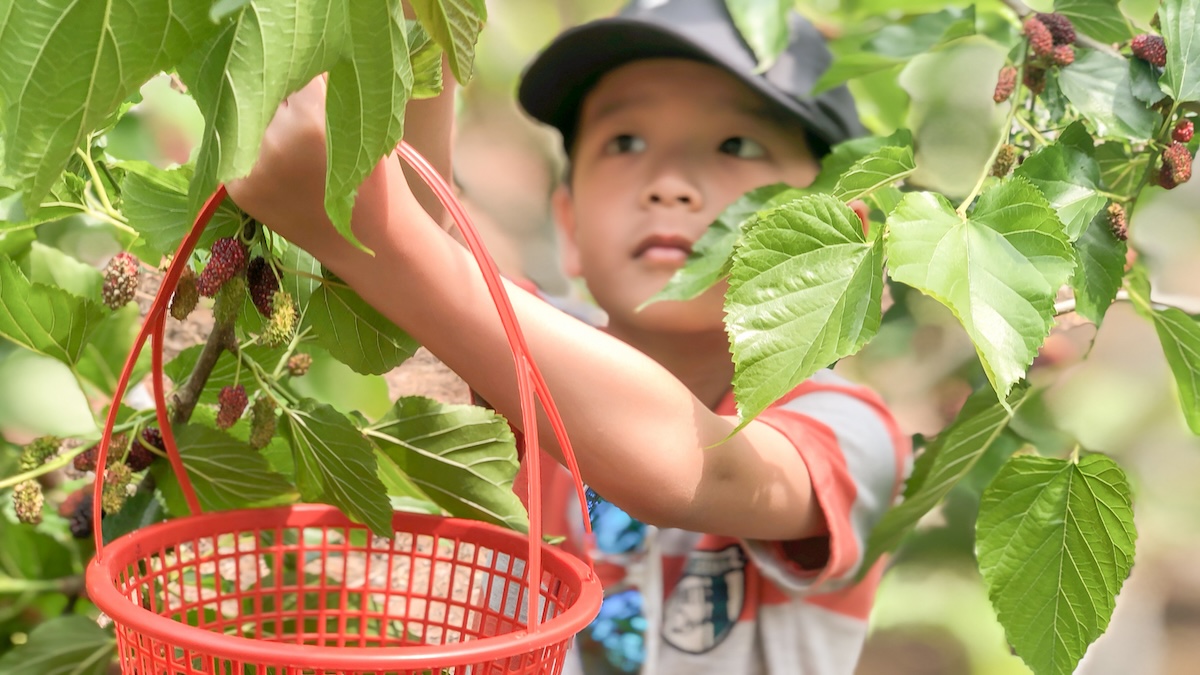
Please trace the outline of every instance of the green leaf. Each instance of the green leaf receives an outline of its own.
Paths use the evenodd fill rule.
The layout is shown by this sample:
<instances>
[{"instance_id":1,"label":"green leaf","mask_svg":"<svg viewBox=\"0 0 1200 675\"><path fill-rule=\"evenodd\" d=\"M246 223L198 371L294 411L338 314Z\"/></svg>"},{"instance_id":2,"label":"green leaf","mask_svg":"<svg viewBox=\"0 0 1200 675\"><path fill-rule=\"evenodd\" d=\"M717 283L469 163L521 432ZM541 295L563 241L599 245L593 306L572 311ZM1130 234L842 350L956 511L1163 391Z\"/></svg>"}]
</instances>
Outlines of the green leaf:
<instances>
[{"instance_id":1,"label":"green leaf","mask_svg":"<svg viewBox=\"0 0 1200 675\"><path fill-rule=\"evenodd\" d=\"M937 506L970 471L1008 427L1015 413L1031 396L1031 391L1025 386L1015 388L1004 405L999 402L993 390L987 388L978 390L968 398L952 423L938 434L936 438L916 459L912 473L906 484L903 502L889 510L872 530L867 543L867 550L860 569L864 575L880 556L895 549L915 527L922 517Z\"/></svg>"},{"instance_id":2,"label":"green leaf","mask_svg":"<svg viewBox=\"0 0 1200 675\"><path fill-rule=\"evenodd\" d=\"M860 199L878 189L892 184L911 174L915 169L912 147L902 147L886 146L875 151L859 160L840 178L833 192L833 196L846 203L856 199Z\"/></svg>"},{"instance_id":3,"label":"green leaf","mask_svg":"<svg viewBox=\"0 0 1200 675\"><path fill-rule=\"evenodd\" d=\"M210 10L210 18L214 23L218 23L240 10L251 2L251 0L215 0Z\"/></svg>"},{"instance_id":4,"label":"green leaf","mask_svg":"<svg viewBox=\"0 0 1200 675\"><path fill-rule=\"evenodd\" d=\"M348 35L345 57L337 62L330 71L326 104L328 157L326 177L325 207L334 225L346 238L362 247L351 231L351 215L358 187L384 156L394 150L403 133L403 116L413 83L403 11L400 0L347 2Z\"/></svg>"},{"instance_id":5,"label":"green leaf","mask_svg":"<svg viewBox=\"0 0 1200 675\"><path fill-rule=\"evenodd\" d=\"M0 657L0 671L6 675L105 675L116 655L116 642L110 631L99 627L95 621L85 616L72 614L54 617L40 624L29 633L27 642Z\"/></svg>"},{"instance_id":6,"label":"green leaf","mask_svg":"<svg viewBox=\"0 0 1200 675\"><path fill-rule=\"evenodd\" d=\"M790 188L782 182L757 188L745 194L725 209L696 242L684 266L675 272L665 287L644 303L642 307L664 300L689 300L698 296L728 275L734 249L746 224L759 212L799 196L803 191Z\"/></svg>"},{"instance_id":7,"label":"green leaf","mask_svg":"<svg viewBox=\"0 0 1200 675\"><path fill-rule=\"evenodd\" d=\"M4 514L0 514L0 540L5 543L0 549L0 579L31 580L46 580L62 578L77 572L74 561L75 557L67 546L50 535L28 526L10 521ZM12 467L1 466L7 474L10 467L15 474L17 448L10 446L3 450L14 452Z\"/></svg>"},{"instance_id":8,"label":"green leaf","mask_svg":"<svg viewBox=\"0 0 1200 675\"><path fill-rule=\"evenodd\" d=\"M128 162L121 164L126 173L122 183L122 210L131 225L152 249L163 255L173 254L194 224L187 197L189 184L193 176L191 164L170 170L164 170L143 162ZM199 247L206 248L219 237L231 236L237 233L241 225L241 214L229 199L219 206L198 242Z\"/></svg>"},{"instance_id":9,"label":"green leaf","mask_svg":"<svg viewBox=\"0 0 1200 675\"><path fill-rule=\"evenodd\" d=\"M102 528L103 542L106 544L122 536L166 519L166 507L154 489L149 489L139 486L138 491L126 500L117 514L106 514L102 520ZM179 498L182 505L182 494ZM165 463L160 461L155 464Z\"/></svg>"},{"instance_id":10,"label":"green leaf","mask_svg":"<svg viewBox=\"0 0 1200 675\"><path fill-rule=\"evenodd\" d=\"M1078 263L1071 282L1076 302L1075 312L1099 327L1108 308L1112 304L1121 285L1126 257L1127 247L1125 242L1117 239L1109 225L1106 212L1101 212L1092 221L1081 237L1074 242Z\"/></svg>"},{"instance_id":11,"label":"green leaf","mask_svg":"<svg viewBox=\"0 0 1200 675\"><path fill-rule=\"evenodd\" d=\"M906 63L905 59L878 54L871 52L859 51L838 56L813 87L812 95L817 95L843 84L847 81L900 66Z\"/></svg>"},{"instance_id":12,"label":"green leaf","mask_svg":"<svg viewBox=\"0 0 1200 675\"><path fill-rule=\"evenodd\" d=\"M1138 184L1150 157L1149 153L1138 152L1131 158L1124 144L1116 141L1107 141L1096 147L1094 155L1100 167L1103 184L1112 192L1123 195L1131 195Z\"/></svg>"},{"instance_id":13,"label":"green leaf","mask_svg":"<svg viewBox=\"0 0 1200 675\"><path fill-rule=\"evenodd\" d=\"M353 371L340 361L333 358L324 349L312 348L308 350L313 360L308 372L302 377L294 379L289 383L294 392L301 397L317 399L329 404L343 413L359 412L370 419L378 419L388 412L391 406L387 383L383 377L378 375L363 375Z\"/></svg>"},{"instance_id":14,"label":"green leaf","mask_svg":"<svg viewBox=\"0 0 1200 675\"><path fill-rule=\"evenodd\" d=\"M35 227L40 224L57 220L80 214L85 210L83 195L87 182L80 176L68 171L53 185L41 204L31 216L26 211L23 194L19 193L9 195L0 200L0 230L16 230Z\"/></svg>"},{"instance_id":15,"label":"green leaf","mask_svg":"<svg viewBox=\"0 0 1200 675\"><path fill-rule=\"evenodd\" d=\"M1038 188L1056 211L1064 227L1068 240L1075 241L1092 220L1107 205L1107 198L1099 194L1100 170L1095 160L1087 154L1058 142L1041 148L1030 156L1014 171L1014 175L1026 178Z\"/></svg>"},{"instance_id":16,"label":"green leaf","mask_svg":"<svg viewBox=\"0 0 1200 675\"><path fill-rule=\"evenodd\" d=\"M788 39L788 13L792 8L793 0L726 0L725 4L741 36L754 53L758 61L757 72L763 72L770 68L786 47Z\"/></svg>"},{"instance_id":17,"label":"green leaf","mask_svg":"<svg viewBox=\"0 0 1200 675\"><path fill-rule=\"evenodd\" d=\"M421 99L433 97L441 93L443 89L442 60L443 51L418 21L406 21L406 30L408 41L408 51L413 74L412 92L412 99Z\"/></svg>"},{"instance_id":18,"label":"green leaf","mask_svg":"<svg viewBox=\"0 0 1200 675\"><path fill-rule=\"evenodd\" d=\"M1200 434L1200 323L1184 312L1175 308L1156 309L1151 303L1149 282L1142 267L1135 267L1130 273L1127 289L1135 308L1153 323L1168 364L1174 376L1179 394L1181 408L1190 430L1195 434Z\"/></svg>"},{"instance_id":19,"label":"green leaf","mask_svg":"<svg viewBox=\"0 0 1200 675\"><path fill-rule=\"evenodd\" d=\"M1159 13L1161 25L1161 33L1166 45L1167 57L1162 83L1178 104L1200 100L1200 8L1194 0L1163 0Z\"/></svg>"},{"instance_id":20,"label":"green leaf","mask_svg":"<svg viewBox=\"0 0 1200 675\"><path fill-rule=\"evenodd\" d=\"M347 3L322 0L257 0L246 5L209 40L191 52L178 68L179 76L187 85L205 119L205 130L189 192L189 213L195 213L220 183L247 175L257 160L264 131L284 98L330 69L342 55L347 31L345 11Z\"/></svg>"},{"instance_id":21,"label":"green leaf","mask_svg":"<svg viewBox=\"0 0 1200 675\"><path fill-rule=\"evenodd\" d=\"M389 371L414 354L419 345L401 329L368 304L351 289L323 283L314 293L308 310L319 344L335 357L359 373L378 375Z\"/></svg>"},{"instance_id":22,"label":"green leaf","mask_svg":"<svg viewBox=\"0 0 1200 675\"><path fill-rule=\"evenodd\" d=\"M327 405L312 405L309 410L285 410L281 424L285 436L291 444L296 472L296 483L304 500L332 504L356 521L366 523L378 536L389 537L393 534L392 512L385 488L377 475L375 449L347 417Z\"/></svg>"},{"instance_id":23,"label":"green leaf","mask_svg":"<svg viewBox=\"0 0 1200 675\"><path fill-rule=\"evenodd\" d=\"M367 433L385 455L426 495L453 516L483 520L527 532L528 516L518 497L512 491L513 479L519 467L514 438L506 420L495 412L477 406L445 404L432 399L412 396L400 398L387 416L367 429Z\"/></svg>"},{"instance_id":24,"label":"green leaf","mask_svg":"<svg viewBox=\"0 0 1200 675\"><path fill-rule=\"evenodd\" d=\"M1054 12L1064 15L1071 21L1077 32L1086 35L1104 43L1119 43L1129 40L1134 35L1131 25L1120 10L1118 0L1055 0L1054 5Z\"/></svg>"},{"instance_id":25,"label":"green leaf","mask_svg":"<svg viewBox=\"0 0 1200 675\"><path fill-rule=\"evenodd\" d=\"M1135 97L1133 93L1130 70L1124 58L1096 50L1078 49L1075 63L1059 72L1059 82L1062 92L1079 111L1096 126L1101 136L1115 136L1141 141L1150 139L1155 132L1158 115Z\"/></svg>"},{"instance_id":26,"label":"green leaf","mask_svg":"<svg viewBox=\"0 0 1200 675\"><path fill-rule=\"evenodd\" d=\"M82 262L59 249L34 241L29 252L29 280L34 283L58 287L76 296L100 300L103 283L103 273L94 267Z\"/></svg>"},{"instance_id":27,"label":"green leaf","mask_svg":"<svg viewBox=\"0 0 1200 675\"><path fill-rule=\"evenodd\" d=\"M85 345L83 354L75 366L78 375L103 393L110 396L115 392L117 381L142 322L139 308L136 303L130 303L104 318ZM151 364L150 352L148 347L140 354L130 380L135 382L148 372Z\"/></svg>"},{"instance_id":28,"label":"green leaf","mask_svg":"<svg viewBox=\"0 0 1200 675\"><path fill-rule=\"evenodd\" d=\"M451 72L460 84L467 84L472 76L476 42L486 16L475 0L412 0L411 5L419 21L448 56Z\"/></svg>"},{"instance_id":29,"label":"green leaf","mask_svg":"<svg viewBox=\"0 0 1200 675\"><path fill-rule=\"evenodd\" d=\"M220 430L194 423L174 428L177 445L189 478L205 511L217 511L288 503L296 500L296 490L283 476L271 470L265 458L247 444ZM150 466L168 507L174 513L187 513L181 490L168 462L159 461Z\"/></svg>"},{"instance_id":30,"label":"green leaf","mask_svg":"<svg viewBox=\"0 0 1200 675\"><path fill-rule=\"evenodd\" d=\"M828 195L810 195L762 213L745 231L742 244L734 254L726 300L726 325L735 364L733 385L741 423L746 423L801 382L834 361L857 351L877 332L880 320L883 279L881 239L867 242L858 216L843 203Z\"/></svg>"},{"instance_id":31,"label":"green leaf","mask_svg":"<svg viewBox=\"0 0 1200 675\"><path fill-rule=\"evenodd\" d=\"M816 179L807 189L812 192L832 192L842 178L856 163L886 147L913 147L913 137L908 129L899 129L888 137L869 136L848 140L834 146L828 155L821 159L821 170Z\"/></svg>"},{"instance_id":32,"label":"green leaf","mask_svg":"<svg viewBox=\"0 0 1200 675\"><path fill-rule=\"evenodd\" d=\"M0 257L0 335L36 352L55 358L68 365L74 364L81 355L89 337L107 312L103 306L54 287L29 282L10 258Z\"/></svg>"},{"instance_id":33,"label":"green leaf","mask_svg":"<svg viewBox=\"0 0 1200 675\"><path fill-rule=\"evenodd\" d=\"M1163 100L1166 96L1159 83L1159 74L1155 66L1140 58L1129 58L1129 64L1131 91L1135 98L1148 106L1152 106Z\"/></svg>"},{"instance_id":34,"label":"green leaf","mask_svg":"<svg viewBox=\"0 0 1200 675\"><path fill-rule=\"evenodd\" d=\"M985 191L969 219L958 215L943 196L929 193L909 193L889 218L888 258L891 278L922 291L948 307L962 323L975 346L986 373L999 398L1006 398L1013 385L1021 380L1053 324L1055 295L1074 269L1074 256L1057 217L1036 187L1016 177Z\"/></svg>"},{"instance_id":35,"label":"green leaf","mask_svg":"<svg viewBox=\"0 0 1200 675\"><path fill-rule=\"evenodd\" d=\"M6 0L0 4L0 64L0 99L6 103L4 167L25 193L25 206L31 213L58 180L76 148L83 146L89 133L109 123L124 101L155 73L168 69L215 31L204 2L78 2L74 0L48 0L41 2Z\"/></svg>"},{"instance_id":36,"label":"green leaf","mask_svg":"<svg viewBox=\"0 0 1200 675\"><path fill-rule=\"evenodd\" d=\"M887 24L862 46L865 51L903 59L910 58L929 51L941 44L963 37L975 34L975 15L973 6L965 9L950 8L934 13L916 16L908 23L897 22Z\"/></svg>"},{"instance_id":37,"label":"green leaf","mask_svg":"<svg viewBox=\"0 0 1200 675\"><path fill-rule=\"evenodd\" d=\"M1104 455L1088 455L1077 463L1035 456L1015 456L1002 469L983 494L977 524L976 550L980 569L999 620L1016 652L1035 673L1072 673L1090 644L1106 630L1119 592L1133 565L1136 535L1129 482L1117 464Z\"/></svg>"},{"instance_id":38,"label":"green leaf","mask_svg":"<svg viewBox=\"0 0 1200 675\"><path fill-rule=\"evenodd\" d=\"M294 296L298 313L297 330L302 330L312 324L308 310L313 293L323 284L319 281L322 271L321 264L310 254L299 247L288 245L279 257L280 263L286 271L282 276L281 288Z\"/></svg>"}]
</instances>

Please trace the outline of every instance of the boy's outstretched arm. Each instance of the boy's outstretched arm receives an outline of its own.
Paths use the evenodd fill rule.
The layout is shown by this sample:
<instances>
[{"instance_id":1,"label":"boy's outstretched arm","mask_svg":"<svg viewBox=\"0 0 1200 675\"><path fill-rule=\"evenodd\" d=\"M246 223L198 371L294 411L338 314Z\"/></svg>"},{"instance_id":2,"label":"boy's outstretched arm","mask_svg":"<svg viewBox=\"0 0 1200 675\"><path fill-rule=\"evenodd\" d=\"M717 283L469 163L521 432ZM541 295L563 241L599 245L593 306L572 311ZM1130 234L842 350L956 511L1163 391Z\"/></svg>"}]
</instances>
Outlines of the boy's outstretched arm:
<instances>
[{"instance_id":1,"label":"boy's outstretched arm","mask_svg":"<svg viewBox=\"0 0 1200 675\"><path fill-rule=\"evenodd\" d=\"M722 444L736 423L713 413L665 368L634 348L564 314L510 283L507 288L526 338L565 421L585 482L636 518L660 526L754 539L789 540L820 534L824 524L807 469L795 446L774 428L756 421ZM521 420L511 355L492 300L471 255L430 217L410 188L398 160L390 156L381 161L359 190L352 223L357 237L375 252L373 257L354 248L331 227L322 207L324 176L324 83L318 79L281 106L266 133L259 161L250 176L228 185L234 201L268 226L309 251L386 316L403 328L460 375L510 421ZM561 458L548 422L542 416L539 433L544 448Z\"/></svg>"}]
</instances>

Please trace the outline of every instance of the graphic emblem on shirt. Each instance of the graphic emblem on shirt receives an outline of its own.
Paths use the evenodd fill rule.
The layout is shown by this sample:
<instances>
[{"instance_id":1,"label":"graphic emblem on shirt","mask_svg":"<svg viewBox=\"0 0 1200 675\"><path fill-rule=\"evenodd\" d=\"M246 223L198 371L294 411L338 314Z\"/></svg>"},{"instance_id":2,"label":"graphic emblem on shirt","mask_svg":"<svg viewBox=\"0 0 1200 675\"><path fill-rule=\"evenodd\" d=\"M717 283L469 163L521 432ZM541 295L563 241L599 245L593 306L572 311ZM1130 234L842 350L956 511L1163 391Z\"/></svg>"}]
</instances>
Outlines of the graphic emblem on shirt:
<instances>
[{"instance_id":1,"label":"graphic emblem on shirt","mask_svg":"<svg viewBox=\"0 0 1200 675\"><path fill-rule=\"evenodd\" d=\"M703 653L720 644L729 634L741 613L745 601L746 559L741 546L733 545L719 551L692 551L682 576L664 606L663 639L674 648L691 653Z\"/></svg>"}]
</instances>

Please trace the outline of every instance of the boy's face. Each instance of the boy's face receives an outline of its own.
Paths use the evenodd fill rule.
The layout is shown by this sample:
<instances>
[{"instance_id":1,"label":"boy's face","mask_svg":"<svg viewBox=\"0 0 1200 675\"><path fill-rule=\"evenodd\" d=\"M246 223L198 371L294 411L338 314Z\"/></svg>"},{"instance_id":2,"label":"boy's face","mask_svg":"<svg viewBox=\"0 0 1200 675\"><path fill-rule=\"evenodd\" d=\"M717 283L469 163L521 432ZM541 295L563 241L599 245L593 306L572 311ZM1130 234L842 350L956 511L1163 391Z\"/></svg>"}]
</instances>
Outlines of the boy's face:
<instances>
[{"instance_id":1,"label":"boy's face","mask_svg":"<svg viewBox=\"0 0 1200 675\"><path fill-rule=\"evenodd\" d=\"M657 303L638 313L635 308L658 291L684 263L691 248L722 210L749 189L778 182L805 187L816 177L819 166L806 145L802 128L778 120L760 96L719 68L691 60L659 59L632 62L607 73L584 99L578 124L570 190L560 190L554 204L563 235L564 268L569 275L583 277L598 304L609 314L610 329L617 333L722 331L724 283L692 301Z\"/></svg>"}]
</instances>

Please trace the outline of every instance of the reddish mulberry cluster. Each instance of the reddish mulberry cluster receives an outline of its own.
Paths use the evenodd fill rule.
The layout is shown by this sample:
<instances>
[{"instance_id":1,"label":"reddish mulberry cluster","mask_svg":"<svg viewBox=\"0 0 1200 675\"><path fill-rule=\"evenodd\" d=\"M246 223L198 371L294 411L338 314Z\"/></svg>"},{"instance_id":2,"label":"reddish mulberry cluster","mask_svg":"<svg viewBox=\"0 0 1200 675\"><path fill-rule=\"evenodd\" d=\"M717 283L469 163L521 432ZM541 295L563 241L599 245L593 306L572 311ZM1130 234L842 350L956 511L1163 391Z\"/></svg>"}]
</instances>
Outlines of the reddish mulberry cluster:
<instances>
[{"instance_id":1,"label":"reddish mulberry cluster","mask_svg":"<svg viewBox=\"0 0 1200 675\"><path fill-rule=\"evenodd\" d=\"M1074 62L1075 58L1074 48L1069 45L1056 45L1051 52L1051 60L1054 65L1061 67L1069 66Z\"/></svg>"},{"instance_id":2,"label":"reddish mulberry cluster","mask_svg":"<svg viewBox=\"0 0 1200 675\"><path fill-rule=\"evenodd\" d=\"M993 97L996 103L1001 103L1007 100L1011 95L1015 89L1017 73L1017 69L1012 66L1005 66L999 71L998 78Z\"/></svg>"},{"instance_id":3,"label":"reddish mulberry cluster","mask_svg":"<svg viewBox=\"0 0 1200 675\"><path fill-rule=\"evenodd\" d=\"M1159 175L1159 185L1167 189L1171 189L1190 180L1192 172L1192 157L1185 144L1175 141L1162 153L1162 163Z\"/></svg>"},{"instance_id":4,"label":"reddish mulberry cluster","mask_svg":"<svg viewBox=\"0 0 1200 675\"><path fill-rule=\"evenodd\" d=\"M999 150L991 168L990 172L992 176L1003 178L1009 174L1016 162L1017 156L1017 148L1010 144L1004 144Z\"/></svg>"},{"instance_id":5,"label":"reddish mulberry cluster","mask_svg":"<svg viewBox=\"0 0 1200 675\"><path fill-rule=\"evenodd\" d=\"M73 467L80 472L96 471L99 448L99 444L95 444L75 456L73 460ZM124 453L129 444L128 436L122 433L113 436L110 441L106 465L111 467Z\"/></svg>"},{"instance_id":6,"label":"reddish mulberry cluster","mask_svg":"<svg viewBox=\"0 0 1200 675\"><path fill-rule=\"evenodd\" d=\"M289 358L287 364L287 368L291 376L298 377L305 375L308 371L312 363L312 359L310 355L306 353L298 353Z\"/></svg>"},{"instance_id":7,"label":"reddish mulberry cluster","mask_svg":"<svg viewBox=\"0 0 1200 675\"><path fill-rule=\"evenodd\" d=\"M1108 206L1107 211L1108 222L1114 236L1118 239L1124 241L1128 239L1127 219L1126 212L1123 206L1119 203L1113 202Z\"/></svg>"},{"instance_id":8,"label":"reddish mulberry cluster","mask_svg":"<svg viewBox=\"0 0 1200 675\"><path fill-rule=\"evenodd\" d=\"M1193 137L1194 131L1193 121L1184 119L1179 121L1173 129L1172 134L1173 140L1179 143L1189 143Z\"/></svg>"},{"instance_id":9,"label":"reddish mulberry cluster","mask_svg":"<svg viewBox=\"0 0 1200 675\"><path fill-rule=\"evenodd\" d=\"M197 279L197 287L199 294L205 297L214 297L221 286L238 273L246 262L247 250L244 244L238 239L234 237L225 237L215 241L211 248L211 258Z\"/></svg>"},{"instance_id":10,"label":"reddish mulberry cluster","mask_svg":"<svg viewBox=\"0 0 1200 675\"><path fill-rule=\"evenodd\" d=\"M1030 48L1037 57L1048 57L1051 53L1054 46L1054 41L1052 33L1042 21L1035 17L1031 16L1024 21L1023 30L1029 41Z\"/></svg>"},{"instance_id":11,"label":"reddish mulberry cluster","mask_svg":"<svg viewBox=\"0 0 1200 675\"><path fill-rule=\"evenodd\" d=\"M242 415L248 405L248 398L244 386L239 384L234 386L224 386L218 395L218 409L216 421L218 428L227 429L233 426Z\"/></svg>"},{"instance_id":12,"label":"reddish mulberry cluster","mask_svg":"<svg viewBox=\"0 0 1200 675\"><path fill-rule=\"evenodd\" d=\"M1166 63L1166 50L1165 43L1162 37L1154 34L1140 34L1131 41L1131 50L1134 56L1158 67L1164 67Z\"/></svg>"},{"instance_id":13,"label":"reddish mulberry cluster","mask_svg":"<svg viewBox=\"0 0 1200 675\"><path fill-rule=\"evenodd\" d=\"M1026 66L1023 78L1023 84L1030 89L1031 92L1036 95L1040 94L1044 91L1046 84L1046 71L1041 68L1033 66Z\"/></svg>"},{"instance_id":14,"label":"reddish mulberry cluster","mask_svg":"<svg viewBox=\"0 0 1200 675\"><path fill-rule=\"evenodd\" d=\"M139 281L139 268L137 259L127 252L121 252L109 260L104 272L102 291L103 302L111 309L116 310L133 300Z\"/></svg>"},{"instance_id":15,"label":"reddish mulberry cluster","mask_svg":"<svg viewBox=\"0 0 1200 675\"><path fill-rule=\"evenodd\" d=\"M132 444L126 456L126 463L132 471L139 472L149 467L158 456L148 448L152 447L164 452L165 450L160 430L155 427L146 427L140 436L138 442Z\"/></svg>"},{"instance_id":16,"label":"reddish mulberry cluster","mask_svg":"<svg viewBox=\"0 0 1200 675\"><path fill-rule=\"evenodd\" d=\"M1037 13L1036 17L1048 30L1052 36L1054 45L1070 45L1075 43L1076 39L1076 33L1072 23L1066 16L1058 13Z\"/></svg>"}]
</instances>

